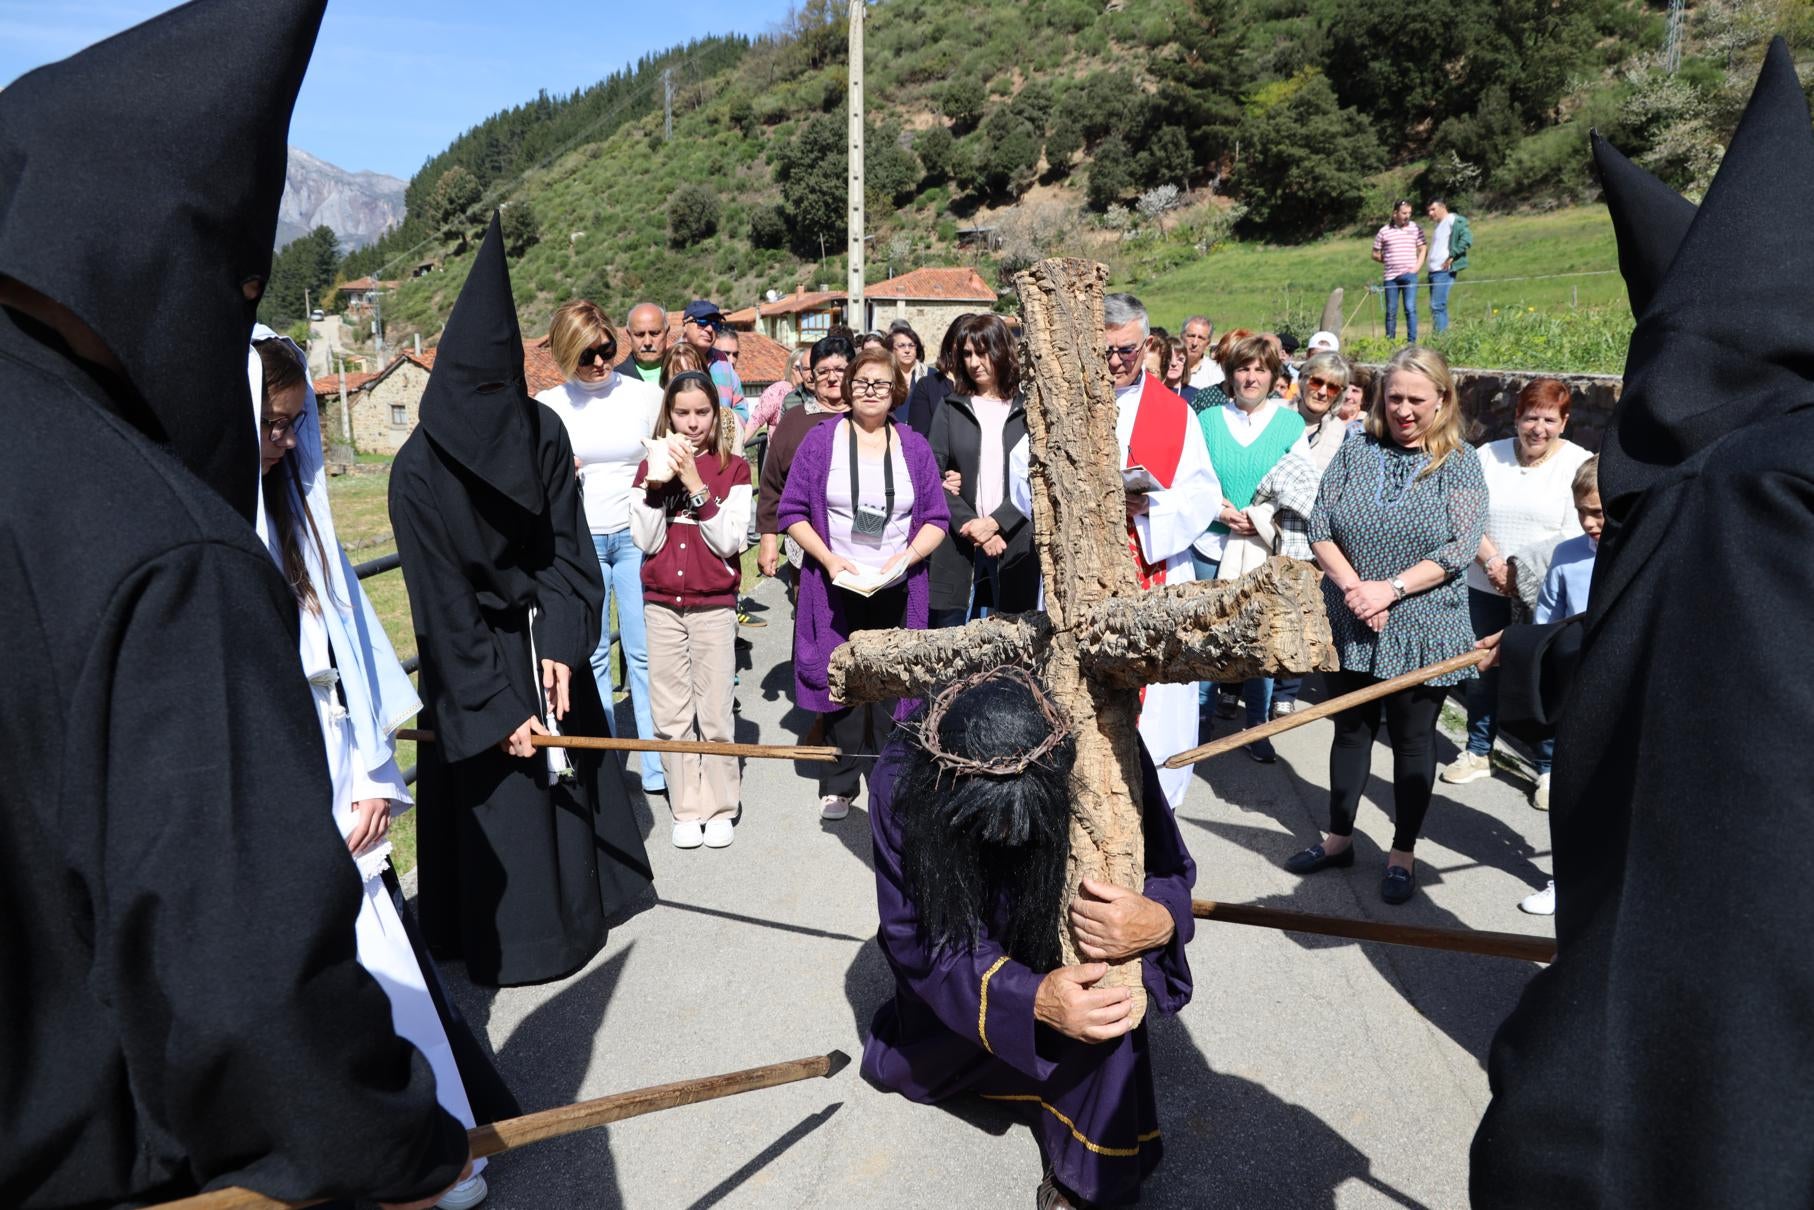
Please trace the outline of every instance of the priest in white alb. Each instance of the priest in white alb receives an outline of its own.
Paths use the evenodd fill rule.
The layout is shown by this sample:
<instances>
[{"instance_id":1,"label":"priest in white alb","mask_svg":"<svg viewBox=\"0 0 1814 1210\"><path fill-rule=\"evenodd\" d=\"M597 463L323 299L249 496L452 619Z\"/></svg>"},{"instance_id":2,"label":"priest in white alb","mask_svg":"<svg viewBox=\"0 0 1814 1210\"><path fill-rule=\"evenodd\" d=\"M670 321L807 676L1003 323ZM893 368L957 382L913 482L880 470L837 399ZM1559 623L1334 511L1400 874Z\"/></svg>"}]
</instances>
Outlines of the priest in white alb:
<instances>
[{"instance_id":1,"label":"priest in white alb","mask_svg":"<svg viewBox=\"0 0 1814 1210\"><path fill-rule=\"evenodd\" d=\"M1131 472L1127 501L1129 548L1142 588L1195 580L1191 545L1216 518L1223 498L1200 426L1186 401L1143 370L1149 324L1145 307L1131 294L1109 294L1104 301L1104 321L1109 371L1114 383L1118 408L1116 434L1122 466ZM1197 684L1155 684L1143 688L1139 732L1159 771L1159 779L1173 811L1181 805L1192 777L1192 768L1165 770L1165 759L1198 743Z\"/></svg>"}]
</instances>

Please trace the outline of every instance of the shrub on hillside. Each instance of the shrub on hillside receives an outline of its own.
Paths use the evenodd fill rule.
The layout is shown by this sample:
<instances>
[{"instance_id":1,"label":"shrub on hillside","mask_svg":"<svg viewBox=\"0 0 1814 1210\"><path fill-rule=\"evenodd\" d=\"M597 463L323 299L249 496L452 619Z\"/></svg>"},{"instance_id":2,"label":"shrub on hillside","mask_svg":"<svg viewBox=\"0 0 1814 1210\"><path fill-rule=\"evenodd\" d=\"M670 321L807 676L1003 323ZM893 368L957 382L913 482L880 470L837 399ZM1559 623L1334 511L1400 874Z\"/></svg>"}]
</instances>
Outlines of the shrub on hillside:
<instances>
[{"instance_id":1,"label":"shrub on hillside","mask_svg":"<svg viewBox=\"0 0 1814 1210\"><path fill-rule=\"evenodd\" d=\"M983 85L972 75L963 75L947 84L940 98L941 111L956 124L963 127L974 125L981 118L987 99Z\"/></svg>"},{"instance_id":2,"label":"shrub on hillside","mask_svg":"<svg viewBox=\"0 0 1814 1210\"><path fill-rule=\"evenodd\" d=\"M668 206L669 240L672 247L683 248L691 246L710 236L716 231L720 214L720 203L715 193L708 187L698 182L681 185L670 198Z\"/></svg>"},{"instance_id":3,"label":"shrub on hillside","mask_svg":"<svg viewBox=\"0 0 1814 1210\"><path fill-rule=\"evenodd\" d=\"M1032 184L1041 152L1041 140L1031 125L1005 108L992 111L979 130L980 141L977 160L979 191L993 195L1007 193L1018 195Z\"/></svg>"},{"instance_id":4,"label":"shrub on hillside","mask_svg":"<svg viewBox=\"0 0 1814 1210\"><path fill-rule=\"evenodd\" d=\"M504 207L501 216L501 233L507 255L519 258L540 240L540 230L536 214L528 201L517 200Z\"/></svg>"},{"instance_id":5,"label":"shrub on hillside","mask_svg":"<svg viewBox=\"0 0 1814 1210\"><path fill-rule=\"evenodd\" d=\"M785 246L788 235L787 217L780 206L758 206L752 213L749 224L749 237L751 244L760 249L777 249Z\"/></svg>"},{"instance_id":6,"label":"shrub on hillside","mask_svg":"<svg viewBox=\"0 0 1814 1210\"><path fill-rule=\"evenodd\" d=\"M1046 140L1044 152L1048 165L1048 172L1051 178L1057 179L1069 175L1073 161L1083 145L1082 133L1073 122L1067 119L1055 123Z\"/></svg>"},{"instance_id":7,"label":"shrub on hillside","mask_svg":"<svg viewBox=\"0 0 1814 1210\"><path fill-rule=\"evenodd\" d=\"M432 193L429 207L431 221L444 239L459 239L464 237L474 210L482 199L482 188L476 176L463 166L455 165L443 173L437 182Z\"/></svg>"},{"instance_id":8,"label":"shrub on hillside","mask_svg":"<svg viewBox=\"0 0 1814 1210\"><path fill-rule=\"evenodd\" d=\"M866 124L865 135L864 178L866 202L873 208L882 209L893 203L911 198L921 177L921 166L904 142L899 126L892 123L879 129Z\"/></svg>"},{"instance_id":9,"label":"shrub on hillside","mask_svg":"<svg viewBox=\"0 0 1814 1210\"><path fill-rule=\"evenodd\" d=\"M1087 195L1090 206L1099 211L1105 210L1127 193L1133 184L1131 155L1126 144L1119 135L1110 135L1099 144L1090 165Z\"/></svg>"},{"instance_id":10,"label":"shrub on hillside","mask_svg":"<svg viewBox=\"0 0 1814 1210\"><path fill-rule=\"evenodd\" d=\"M948 127L941 125L935 125L920 132L914 141L914 150L920 162L924 179L935 182L944 181L950 177L952 152L955 141Z\"/></svg>"},{"instance_id":11,"label":"shrub on hillside","mask_svg":"<svg viewBox=\"0 0 1814 1210\"><path fill-rule=\"evenodd\" d=\"M1242 144L1248 151L1235 179L1247 211L1247 224L1254 230L1276 238L1301 239L1351 223L1358 217L1366 195L1365 177L1383 164L1384 155L1366 119L1351 109L1341 108L1327 79L1317 72L1300 77L1300 85L1268 107L1249 114L1242 127Z\"/></svg>"},{"instance_id":12,"label":"shrub on hillside","mask_svg":"<svg viewBox=\"0 0 1814 1210\"><path fill-rule=\"evenodd\" d=\"M1181 127L1168 125L1159 129L1146 144L1135 161L1134 176L1136 184L1151 188L1169 184L1176 185L1187 182L1193 165L1191 144L1188 135Z\"/></svg>"},{"instance_id":13,"label":"shrub on hillside","mask_svg":"<svg viewBox=\"0 0 1814 1210\"><path fill-rule=\"evenodd\" d=\"M847 122L843 119L822 114L797 130L795 135L777 151L775 163L792 244L802 256L816 256L821 239L828 245L842 244L847 228L846 212L848 152L846 146Z\"/></svg>"}]
</instances>

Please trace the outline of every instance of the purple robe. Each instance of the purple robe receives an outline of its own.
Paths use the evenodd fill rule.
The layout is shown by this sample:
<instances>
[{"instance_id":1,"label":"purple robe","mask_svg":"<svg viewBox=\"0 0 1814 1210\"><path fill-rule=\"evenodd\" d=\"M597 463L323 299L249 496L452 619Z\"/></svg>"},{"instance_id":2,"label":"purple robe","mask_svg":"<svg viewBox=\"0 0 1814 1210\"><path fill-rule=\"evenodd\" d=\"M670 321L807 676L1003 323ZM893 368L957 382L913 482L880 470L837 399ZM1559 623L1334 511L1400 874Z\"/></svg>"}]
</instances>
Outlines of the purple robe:
<instances>
[{"instance_id":1,"label":"purple robe","mask_svg":"<svg viewBox=\"0 0 1814 1210\"><path fill-rule=\"evenodd\" d=\"M897 980L896 996L877 1011L863 1055L862 1072L872 1083L922 1103L935 1103L965 1092L1028 1106L1044 1157L1061 1184L1092 1203L1117 1204L1132 1201L1162 1155L1145 1022L1111 1043L1077 1042L1035 1022L1032 1003L1044 974L1010 958L986 932L970 951L932 953L903 882L899 826L892 812L892 787L903 752L898 739L887 748L870 782L870 809L880 921L879 942ZM1190 900L1196 872L1144 748L1142 794L1147 874L1143 893L1170 911L1176 924L1172 941L1141 959L1150 1012L1177 1013L1193 992L1186 950L1195 929Z\"/></svg>"},{"instance_id":2,"label":"purple robe","mask_svg":"<svg viewBox=\"0 0 1814 1210\"><path fill-rule=\"evenodd\" d=\"M795 706L818 713L830 713L844 705L833 700L828 691L828 665L831 652L850 637L839 593L834 593L822 566L808 554L802 561L796 607L794 644ZM836 423L821 423L803 438L795 454L777 512L777 528L783 533L796 522L807 521L823 540L829 532L826 495ZM947 531L949 515L940 473L929 443L912 429L895 424L895 431L914 491L909 540L927 523ZM903 628L926 629L929 616L928 562L921 561L906 575L906 605ZM844 418L840 415L827 415L827 422Z\"/></svg>"}]
</instances>

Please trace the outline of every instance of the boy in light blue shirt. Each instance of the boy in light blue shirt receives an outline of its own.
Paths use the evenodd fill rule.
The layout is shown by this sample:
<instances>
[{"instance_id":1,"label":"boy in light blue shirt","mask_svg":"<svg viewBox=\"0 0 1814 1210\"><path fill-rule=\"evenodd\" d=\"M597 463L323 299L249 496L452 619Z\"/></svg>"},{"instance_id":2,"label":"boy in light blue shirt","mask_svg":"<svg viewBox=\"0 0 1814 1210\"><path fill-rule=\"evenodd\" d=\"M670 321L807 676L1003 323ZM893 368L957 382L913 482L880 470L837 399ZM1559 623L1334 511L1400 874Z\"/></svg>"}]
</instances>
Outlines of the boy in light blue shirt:
<instances>
[{"instance_id":1,"label":"boy in light blue shirt","mask_svg":"<svg viewBox=\"0 0 1814 1210\"><path fill-rule=\"evenodd\" d=\"M1587 459L1578 469L1572 483L1574 499L1583 534L1559 544L1555 550L1534 611L1534 620L1538 625L1559 621L1584 612L1587 607L1598 543L1604 527L1604 516L1597 484L1597 456ZM1543 891L1528 896L1519 903L1520 909L1530 914L1553 915L1555 908L1555 884L1552 879Z\"/></svg>"},{"instance_id":2,"label":"boy in light blue shirt","mask_svg":"<svg viewBox=\"0 0 1814 1210\"><path fill-rule=\"evenodd\" d=\"M1538 625L1562 620L1586 611L1598 543L1605 524L1597 484L1597 456L1587 459L1578 469L1572 483L1575 504L1583 533L1557 545L1534 610L1534 620Z\"/></svg>"}]
</instances>

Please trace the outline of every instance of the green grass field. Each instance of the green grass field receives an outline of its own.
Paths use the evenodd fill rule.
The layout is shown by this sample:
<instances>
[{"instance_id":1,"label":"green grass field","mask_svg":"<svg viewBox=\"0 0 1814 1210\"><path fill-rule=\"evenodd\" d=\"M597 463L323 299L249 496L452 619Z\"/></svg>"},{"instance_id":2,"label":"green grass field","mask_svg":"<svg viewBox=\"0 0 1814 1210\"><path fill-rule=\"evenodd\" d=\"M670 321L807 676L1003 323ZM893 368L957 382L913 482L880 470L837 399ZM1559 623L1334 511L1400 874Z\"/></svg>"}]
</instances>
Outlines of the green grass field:
<instances>
[{"instance_id":1,"label":"green grass field","mask_svg":"<svg viewBox=\"0 0 1814 1210\"><path fill-rule=\"evenodd\" d=\"M1449 296L1453 328L1445 345L1458 364L1539 370L1619 373L1631 325L1610 221L1605 207L1596 205L1539 214L1481 217L1473 221L1474 243L1468 267ZM1207 313L1221 330L1236 326L1271 329L1287 325L1302 338L1314 330L1332 288L1344 288L1342 341L1367 357L1383 352L1383 301L1366 289L1380 281L1380 267L1369 258L1370 235L1339 237L1295 247L1235 243L1207 254L1163 245L1131 255L1126 287L1141 296L1156 323L1177 332L1185 315ZM1420 336L1430 332L1427 294L1420 292Z\"/></svg>"}]
</instances>

